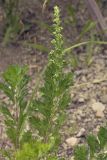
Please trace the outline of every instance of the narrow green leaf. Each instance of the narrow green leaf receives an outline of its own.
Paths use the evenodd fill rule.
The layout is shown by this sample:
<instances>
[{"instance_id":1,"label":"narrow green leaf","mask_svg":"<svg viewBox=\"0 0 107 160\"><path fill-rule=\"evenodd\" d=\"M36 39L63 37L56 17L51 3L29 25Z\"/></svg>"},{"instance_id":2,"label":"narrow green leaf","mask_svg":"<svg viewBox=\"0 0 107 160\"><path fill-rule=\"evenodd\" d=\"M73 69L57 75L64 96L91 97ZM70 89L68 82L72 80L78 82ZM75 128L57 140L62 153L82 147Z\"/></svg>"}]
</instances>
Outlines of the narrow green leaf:
<instances>
[{"instance_id":1,"label":"narrow green leaf","mask_svg":"<svg viewBox=\"0 0 107 160\"><path fill-rule=\"evenodd\" d=\"M107 128L105 127L101 127L98 133L98 138L100 142L100 146L102 150L104 147L107 143Z\"/></svg>"},{"instance_id":2,"label":"narrow green leaf","mask_svg":"<svg viewBox=\"0 0 107 160\"><path fill-rule=\"evenodd\" d=\"M96 24L96 23L90 20L88 20L84 26L81 33L80 33L79 37L83 37L83 35L84 35L88 32L94 28L95 28Z\"/></svg>"},{"instance_id":3,"label":"narrow green leaf","mask_svg":"<svg viewBox=\"0 0 107 160\"><path fill-rule=\"evenodd\" d=\"M5 83L1 83L0 81L0 90L4 92L5 93L7 97L9 97L10 100L14 102L14 93L10 85L9 85Z\"/></svg>"},{"instance_id":4,"label":"narrow green leaf","mask_svg":"<svg viewBox=\"0 0 107 160\"><path fill-rule=\"evenodd\" d=\"M91 157L93 157L95 153L99 150L100 147L97 139L94 135L88 135L87 140L88 144L90 148L90 153Z\"/></svg>"},{"instance_id":5,"label":"narrow green leaf","mask_svg":"<svg viewBox=\"0 0 107 160\"><path fill-rule=\"evenodd\" d=\"M23 44L31 48L36 49L43 52L49 52L48 48L41 44L37 44L28 42L26 42Z\"/></svg>"},{"instance_id":6,"label":"narrow green leaf","mask_svg":"<svg viewBox=\"0 0 107 160\"><path fill-rule=\"evenodd\" d=\"M12 117L11 113L5 104L1 104L0 106L0 110L5 117L7 117L7 116L13 119L13 115Z\"/></svg>"},{"instance_id":7,"label":"narrow green leaf","mask_svg":"<svg viewBox=\"0 0 107 160\"><path fill-rule=\"evenodd\" d=\"M82 146L77 146L75 149L74 156L74 160L88 160L88 150L86 146L84 145Z\"/></svg>"}]
</instances>

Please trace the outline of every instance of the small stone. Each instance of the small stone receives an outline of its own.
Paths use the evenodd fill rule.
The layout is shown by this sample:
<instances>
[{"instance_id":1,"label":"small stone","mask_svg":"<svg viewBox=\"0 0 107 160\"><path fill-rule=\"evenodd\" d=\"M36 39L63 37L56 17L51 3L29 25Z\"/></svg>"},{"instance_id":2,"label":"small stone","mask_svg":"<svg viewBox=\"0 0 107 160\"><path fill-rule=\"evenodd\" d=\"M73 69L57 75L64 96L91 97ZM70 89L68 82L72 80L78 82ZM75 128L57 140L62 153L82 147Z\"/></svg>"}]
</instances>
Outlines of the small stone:
<instances>
[{"instance_id":1,"label":"small stone","mask_svg":"<svg viewBox=\"0 0 107 160\"><path fill-rule=\"evenodd\" d=\"M81 109L79 109L76 111L76 115L82 116L83 112Z\"/></svg>"},{"instance_id":2,"label":"small stone","mask_svg":"<svg viewBox=\"0 0 107 160\"><path fill-rule=\"evenodd\" d=\"M79 139L74 137L69 137L71 138L66 139L66 142L69 147L73 147L77 145L79 143Z\"/></svg>"},{"instance_id":3,"label":"small stone","mask_svg":"<svg viewBox=\"0 0 107 160\"><path fill-rule=\"evenodd\" d=\"M76 120L81 121L81 118L78 114L76 117Z\"/></svg>"},{"instance_id":4,"label":"small stone","mask_svg":"<svg viewBox=\"0 0 107 160\"><path fill-rule=\"evenodd\" d=\"M104 116L104 113L102 112L96 112L96 117L101 118L105 117Z\"/></svg>"},{"instance_id":5,"label":"small stone","mask_svg":"<svg viewBox=\"0 0 107 160\"><path fill-rule=\"evenodd\" d=\"M86 114L84 112L81 116L81 118L85 118L86 116Z\"/></svg>"},{"instance_id":6,"label":"small stone","mask_svg":"<svg viewBox=\"0 0 107 160\"><path fill-rule=\"evenodd\" d=\"M70 160L74 160L74 156L72 156Z\"/></svg>"},{"instance_id":7,"label":"small stone","mask_svg":"<svg viewBox=\"0 0 107 160\"><path fill-rule=\"evenodd\" d=\"M105 107L102 103L98 102L94 102L91 107L92 107L93 111L95 111L96 117L103 118L104 117L104 113Z\"/></svg>"},{"instance_id":8,"label":"small stone","mask_svg":"<svg viewBox=\"0 0 107 160\"><path fill-rule=\"evenodd\" d=\"M80 97L78 100L79 103L84 103L85 99L84 101L84 98Z\"/></svg>"},{"instance_id":9,"label":"small stone","mask_svg":"<svg viewBox=\"0 0 107 160\"><path fill-rule=\"evenodd\" d=\"M85 136L86 130L83 128L81 128L81 129L77 135L76 137L78 138L84 136Z\"/></svg>"},{"instance_id":10,"label":"small stone","mask_svg":"<svg viewBox=\"0 0 107 160\"><path fill-rule=\"evenodd\" d=\"M62 146L66 151L67 148L67 144L65 143L63 143Z\"/></svg>"},{"instance_id":11,"label":"small stone","mask_svg":"<svg viewBox=\"0 0 107 160\"><path fill-rule=\"evenodd\" d=\"M84 119L84 122L87 123L92 121L92 119L88 118L90 119Z\"/></svg>"},{"instance_id":12,"label":"small stone","mask_svg":"<svg viewBox=\"0 0 107 160\"><path fill-rule=\"evenodd\" d=\"M101 98L101 101L102 103L107 104L107 93L105 96L104 94Z\"/></svg>"},{"instance_id":13,"label":"small stone","mask_svg":"<svg viewBox=\"0 0 107 160\"><path fill-rule=\"evenodd\" d=\"M86 114L80 109L78 109L76 113L76 116L78 120L82 118L85 118Z\"/></svg>"},{"instance_id":14,"label":"small stone","mask_svg":"<svg viewBox=\"0 0 107 160\"><path fill-rule=\"evenodd\" d=\"M97 134L98 132L99 131L101 126L99 124L94 130Z\"/></svg>"},{"instance_id":15,"label":"small stone","mask_svg":"<svg viewBox=\"0 0 107 160\"><path fill-rule=\"evenodd\" d=\"M85 76L83 76L81 80L83 82L87 82L87 80Z\"/></svg>"}]
</instances>

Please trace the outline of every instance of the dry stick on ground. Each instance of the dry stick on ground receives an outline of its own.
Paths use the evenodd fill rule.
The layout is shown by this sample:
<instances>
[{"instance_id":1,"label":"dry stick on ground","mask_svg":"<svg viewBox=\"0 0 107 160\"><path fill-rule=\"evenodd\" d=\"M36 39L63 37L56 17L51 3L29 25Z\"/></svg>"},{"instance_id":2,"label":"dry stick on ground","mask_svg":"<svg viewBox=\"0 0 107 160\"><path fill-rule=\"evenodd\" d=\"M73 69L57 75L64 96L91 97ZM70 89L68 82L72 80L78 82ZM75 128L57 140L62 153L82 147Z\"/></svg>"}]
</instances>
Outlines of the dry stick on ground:
<instances>
[{"instance_id":1,"label":"dry stick on ground","mask_svg":"<svg viewBox=\"0 0 107 160\"><path fill-rule=\"evenodd\" d=\"M95 0L85 0L85 2L87 5L87 7L89 11L91 16L92 16L93 20L95 20L97 22L97 26L99 30L104 32L106 39L107 37L107 25L105 19L102 15L99 7Z\"/></svg>"}]
</instances>

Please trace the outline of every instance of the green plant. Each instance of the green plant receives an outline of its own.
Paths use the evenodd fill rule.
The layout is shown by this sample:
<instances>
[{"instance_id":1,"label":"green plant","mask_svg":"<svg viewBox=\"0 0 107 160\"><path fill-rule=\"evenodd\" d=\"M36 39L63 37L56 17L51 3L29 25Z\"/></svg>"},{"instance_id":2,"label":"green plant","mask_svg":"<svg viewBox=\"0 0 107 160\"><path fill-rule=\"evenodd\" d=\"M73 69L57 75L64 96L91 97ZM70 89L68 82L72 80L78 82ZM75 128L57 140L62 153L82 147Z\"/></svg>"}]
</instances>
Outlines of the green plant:
<instances>
[{"instance_id":1,"label":"green plant","mask_svg":"<svg viewBox=\"0 0 107 160\"><path fill-rule=\"evenodd\" d=\"M6 22L5 26L6 24L5 30L3 43L6 44L7 44L16 37L17 33L19 33L19 32L21 29L20 19L19 10L19 0L5 0L4 2L5 18L5 24Z\"/></svg>"},{"instance_id":2,"label":"green plant","mask_svg":"<svg viewBox=\"0 0 107 160\"><path fill-rule=\"evenodd\" d=\"M73 77L72 73L65 73L65 68L66 68L64 60L65 52L64 54L63 39L61 34L62 26L61 28L60 23L59 11L58 7L55 7L54 12L54 23L53 27L54 29L53 33L54 37L54 40L52 40L53 49L49 54L48 63L44 71L43 77L44 81L42 87L40 87L39 92L40 96L35 98L35 91L36 93L35 87L30 96L28 93L28 83L30 78L27 74L27 67L21 67L17 65L11 66L3 73L3 82L0 83L0 89L5 93L8 98L8 102L1 102L0 109L4 117L4 121L6 129L6 133L13 146L11 150L2 150L3 156L11 160L15 159L17 160L38 159L42 159L43 155L44 157L43 159L53 160L57 160L55 151L60 141L59 130L63 121L65 117L65 109L68 105L70 101L69 87L72 85L72 81ZM26 126L31 126L28 130ZM37 136L37 131L39 132Z\"/></svg>"},{"instance_id":3,"label":"green plant","mask_svg":"<svg viewBox=\"0 0 107 160\"><path fill-rule=\"evenodd\" d=\"M75 158L73 159L78 160L107 160L107 127L101 127L97 135L97 136L92 135L92 134L87 137L87 145L77 146L75 150L75 154L74 152Z\"/></svg>"},{"instance_id":4,"label":"green plant","mask_svg":"<svg viewBox=\"0 0 107 160\"><path fill-rule=\"evenodd\" d=\"M52 51L49 54L48 62L44 75L44 82L43 86L40 90L40 93L41 97L35 100L32 106L32 110L33 114L35 112L34 116L30 117L31 124L33 125L33 128L38 129L39 133L40 136L43 137L43 140L45 143L49 141L52 137L55 139L55 143L58 143L59 135L59 133L58 132L61 125L65 116L64 111L65 109L68 105L70 101L69 88L72 84L72 80L73 76L72 73L64 73L65 64L64 61L64 55L63 39L61 33L62 27L60 27L59 9L56 7L55 6L54 19L54 30L53 34L55 38L52 41L53 47L54 47ZM37 113L41 113L42 116L39 117Z\"/></svg>"},{"instance_id":5,"label":"green plant","mask_svg":"<svg viewBox=\"0 0 107 160\"><path fill-rule=\"evenodd\" d=\"M93 33L91 33L90 42L87 46L87 49L86 62L89 67L93 61L93 56L95 45L96 44L93 44L94 39L95 41L95 37Z\"/></svg>"},{"instance_id":6,"label":"green plant","mask_svg":"<svg viewBox=\"0 0 107 160\"><path fill-rule=\"evenodd\" d=\"M36 159L40 160L38 159L43 159L50 149L51 146L49 144L43 143L40 141L33 142L33 141L29 143L25 143L21 149L22 150L18 150L15 154L15 160L38 160ZM50 156L48 155L48 157L52 157Z\"/></svg>"},{"instance_id":7,"label":"green plant","mask_svg":"<svg viewBox=\"0 0 107 160\"><path fill-rule=\"evenodd\" d=\"M27 136L26 131L25 131L23 135L21 135L22 125L22 124L24 120L27 115L24 111L25 110L27 106L27 102L28 90L27 85L29 81L29 76L26 75L27 71L27 67L24 67L22 68L16 65L17 66L10 66L3 74L3 82L0 82L0 90L1 90L5 93L8 98L8 101L0 103L0 110L4 117L4 121L6 129L6 133L8 137L13 145L15 149L19 148L23 140L24 142L24 134L28 137L26 138L30 138L30 131L29 133L29 137Z\"/></svg>"},{"instance_id":8,"label":"green plant","mask_svg":"<svg viewBox=\"0 0 107 160\"><path fill-rule=\"evenodd\" d=\"M84 144L84 146L77 146L74 153L75 157L75 160L87 160L87 156L88 152L87 148Z\"/></svg>"}]
</instances>

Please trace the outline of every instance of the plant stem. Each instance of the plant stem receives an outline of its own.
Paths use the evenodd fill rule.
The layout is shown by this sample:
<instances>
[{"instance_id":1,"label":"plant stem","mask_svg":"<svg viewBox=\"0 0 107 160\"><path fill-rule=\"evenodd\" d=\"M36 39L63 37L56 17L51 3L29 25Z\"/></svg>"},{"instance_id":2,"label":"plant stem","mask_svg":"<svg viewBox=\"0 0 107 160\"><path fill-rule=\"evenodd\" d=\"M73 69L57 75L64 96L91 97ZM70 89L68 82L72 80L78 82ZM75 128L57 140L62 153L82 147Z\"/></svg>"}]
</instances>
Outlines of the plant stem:
<instances>
[{"instance_id":1,"label":"plant stem","mask_svg":"<svg viewBox=\"0 0 107 160\"><path fill-rule=\"evenodd\" d=\"M71 50L75 48L79 47L83 45L85 45L89 43L98 44L100 45L107 44L107 42L105 41L88 41L84 42L78 43L64 50L63 53L69 52Z\"/></svg>"}]
</instances>

